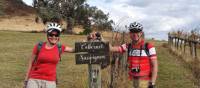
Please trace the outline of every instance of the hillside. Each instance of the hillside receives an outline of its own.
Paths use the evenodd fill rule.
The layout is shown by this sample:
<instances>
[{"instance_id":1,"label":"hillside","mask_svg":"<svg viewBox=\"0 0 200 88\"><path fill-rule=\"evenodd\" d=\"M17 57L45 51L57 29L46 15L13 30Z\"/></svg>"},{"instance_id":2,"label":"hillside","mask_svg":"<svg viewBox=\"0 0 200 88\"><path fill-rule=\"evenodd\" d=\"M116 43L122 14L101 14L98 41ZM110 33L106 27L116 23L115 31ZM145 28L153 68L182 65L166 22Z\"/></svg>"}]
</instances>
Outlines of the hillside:
<instances>
[{"instance_id":1,"label":"hillside","mask_svg":"<svg viewBox=\"0 0 200 88\"><path fill-rule=\"evenodd\" d=\"M0 0L0 16L6 16L4 15L15 16L24 16L35 13L35 12L34 8L31 7L26 5L22 0Z\"/></svg>"},{"instance_id":2,"label":"hillside","mask_svg":"<svg viewBox=\"0 0 200 88\"><path fill-rule=\"evenodd\" d=\"M0 0L0 30L15 31L42 31L44 29L44 25L43 24L39 24L35 23L36 12L34 8L26 5L22 0Z\"/></svg>"},{"instance_id":3,"label":"hillside","mask_svg":"<svg viewBox=\"0 0 200 88\"><path fill-rule=\"evenodd\" d=\"M40 22L38 23L35 22L36 14L36 12L34 8L26 5L22 0L0 0L0 30L13 31L19 31L38 32L43 31L44 27L43 23ZM81 31L82 31L82 27L75 27L73 31L73 32L78 33ZM62 27L66 27L65 25Z\"/></svg>"}]
</instances>

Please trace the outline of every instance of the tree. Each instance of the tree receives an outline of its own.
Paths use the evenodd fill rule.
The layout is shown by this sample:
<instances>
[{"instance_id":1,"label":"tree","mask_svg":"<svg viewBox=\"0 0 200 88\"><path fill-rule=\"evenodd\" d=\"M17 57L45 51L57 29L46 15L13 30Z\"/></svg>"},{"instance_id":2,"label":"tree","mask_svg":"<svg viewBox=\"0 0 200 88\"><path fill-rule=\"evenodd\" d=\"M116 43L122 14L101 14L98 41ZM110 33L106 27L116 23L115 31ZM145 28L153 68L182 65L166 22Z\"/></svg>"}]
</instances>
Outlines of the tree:
<instances>
[{"instance_id":1,"label":"tree","mask_svg":"<svg viewBox=\"0 0 200 88\"><path fill-rule=\"evenodd\" d=\"M59 9L58 4L59 6L59 3L54 1L55 0L33 0L33 7L37 9L36 10L38 17L36 17L36 22L39 17L42 19L42 20L44 24L47 24L45 23L49 21L53 22L57 22L60 23L61 17L61 16L58 9Z\"/></svg>"},{"instance_id":2,"label":"tree","mask_svg":"<svg viewBox=\"0 0 200 88\"><path fill-rule=\"evenodd\" d=\"M113 20L109 20L109 18L108 20L109 14L104 14L103 11L99 10L96 10L94 14L95 24L98 30L107 30L105 29L111 30L112 28L112 24L114 23Z\"/></svg>"},{"instance_id":3,"label":"tree","mask_svg":"<svg viewBox=\"0 0 200 88\"><path fill-rule=\"evenodd\" d=\"M67 33L72 34L73 26L76 25L83 25L84 27L84 29L88 29L91 30L91 23L92 24L93 24L92 26L96 26L99 30L112 29L112 28L111 24L114 22L112 20L108 20L108 18L109 14L104 14L104 12L100 10L96 7L95 6L91 7L88 4L84 3L87 0L32 0L34 1L33 5L37 10L38 16L42 18L44 24L48 21L52 21L52 19L56 20L55 19L59 20L63 19L66 21L67 25L67 29L65 33Z\"/></svg>"},{"instance_id":4,"label":"tree","mask_svg":"<svg viewBox=\"0 0 200 88\"><path fill-rule=\"evenodd\" d=\"M80 5L83 5L86 0L61 0L57 1L60 3L60 8L61 6L60 11L63 17L66 21L67 23L67 31L65 32L72 34L72 32L74 24L74 19L75 17L74 16L76 12L74 11L78 11L76 10L82 6Z\"/></svg>"}]
</instances>

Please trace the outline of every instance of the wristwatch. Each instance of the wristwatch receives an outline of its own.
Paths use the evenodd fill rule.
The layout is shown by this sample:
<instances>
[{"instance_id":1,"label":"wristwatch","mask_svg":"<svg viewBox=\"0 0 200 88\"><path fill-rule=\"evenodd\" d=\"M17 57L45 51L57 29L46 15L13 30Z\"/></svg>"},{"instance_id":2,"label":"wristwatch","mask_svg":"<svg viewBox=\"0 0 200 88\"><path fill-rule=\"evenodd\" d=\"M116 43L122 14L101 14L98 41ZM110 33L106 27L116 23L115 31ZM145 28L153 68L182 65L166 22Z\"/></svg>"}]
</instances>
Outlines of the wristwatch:
<instances>
[{"instance_id":1,"label":"wristwatch","mask_svg":"<svg viewBox=\"0 0 200 88\"><path fill-rule=\"evenodd\" d=\"M153 82L149 82L150 85L155 85L155 83Z\"/></svg>"},{"instance_id":2,"label":"wristwatch","mask_svg":"<svg viewBox=\"0 0 200 88\"><path fill-rule=\"evenodd\" d=\"M148 88L155 88L155 83L151 82L149 82L149 84Z\"/></svg>"}]
</instances>

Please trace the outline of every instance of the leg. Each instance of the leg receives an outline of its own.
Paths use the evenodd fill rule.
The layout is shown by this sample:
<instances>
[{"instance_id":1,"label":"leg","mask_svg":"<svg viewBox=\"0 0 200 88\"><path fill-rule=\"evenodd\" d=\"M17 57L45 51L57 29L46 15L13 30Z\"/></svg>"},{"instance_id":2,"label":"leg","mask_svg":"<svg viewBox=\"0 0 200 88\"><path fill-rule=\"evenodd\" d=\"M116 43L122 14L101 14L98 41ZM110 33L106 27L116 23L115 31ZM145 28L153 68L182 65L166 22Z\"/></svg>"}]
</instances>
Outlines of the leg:
<instances>
[{"instance_id":1,"label":"leg","mask_svg":"<svg viewBox=\"0 0 200 88\"><path fill-rule=\"evenodd\" d=\"M149 82L148 80L139 80L139 88L148 88Z\"/></svg>"},{"instance_id":2,"label":"leg","mask_svg":"<svg viewBox=\"0 0 200 88\"><path fill-rule=\"evenodd\" d=\"M40 81L35 79L29 79L27 84L27 88L40 88L41 84L40 86Z\"/></svg>"},{"instance_id":3,"label":"leg","mask_svg":"<svg viewBox=\"0 0 200 88\"><path fill-rule=\"evenodd\" d=\"M56 88L56 82L54 81L47 81L45 79L43 83L44 83L43 86L44 84L44 88Z\"/></svg>"},{"instance_id":4,"label":"leg","mask_svg":"<svg viewBox=\"0 0 200 88\"><path fill-rule=\"evenodd\" d=\"M139 79L134 79L136 78L132 79L133 81L133 88L139 88Z\"/></svg>"},{"instance_id":5,"label":"leg","mask_svg":"<svg viewBox=\"0 0 200 88\"><path fill-rule=\"evenodd\" d=\"M142 80L134 78L133 81L133 88L148 88L148 85L149 81L147 80Z\"/></svg>"}]
</instances>

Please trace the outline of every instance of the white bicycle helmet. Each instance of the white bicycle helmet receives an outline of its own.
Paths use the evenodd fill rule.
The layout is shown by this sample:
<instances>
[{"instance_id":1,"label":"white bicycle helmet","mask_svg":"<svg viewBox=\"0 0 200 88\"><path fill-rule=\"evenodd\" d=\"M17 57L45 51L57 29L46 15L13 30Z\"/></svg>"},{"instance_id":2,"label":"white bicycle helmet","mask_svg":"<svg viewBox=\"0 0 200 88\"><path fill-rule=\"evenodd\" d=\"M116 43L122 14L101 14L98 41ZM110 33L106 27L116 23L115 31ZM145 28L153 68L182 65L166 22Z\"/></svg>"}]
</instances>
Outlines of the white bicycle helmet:
<instances>
[{"instance_id":1,"label":"white bicycle helmet","mask_svg":"<svg viewBox=\"0 0 200 88\"><path fill-rule=\"evenodd\" d=\"M60 33L62 31L61 27L62 26L57 23L49 23L47 26L46 32L49 33L50 33L54 30L56 30Z\"/></svg>"},{"instance_id":2,"label":"white bicycle helmet","mask_svg":"<svg viewBox=\"0 0 200 88\"><path fill-rule=\"evenodd\" d=\"M142 24L135 22L134 22L130 24L129 27L129 31L135 33L143 31L143 27Z\"/></svg>"}]
</instances>

